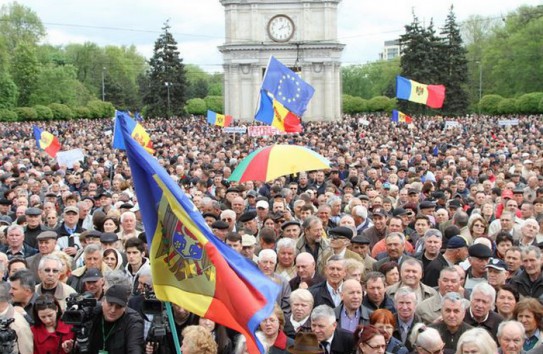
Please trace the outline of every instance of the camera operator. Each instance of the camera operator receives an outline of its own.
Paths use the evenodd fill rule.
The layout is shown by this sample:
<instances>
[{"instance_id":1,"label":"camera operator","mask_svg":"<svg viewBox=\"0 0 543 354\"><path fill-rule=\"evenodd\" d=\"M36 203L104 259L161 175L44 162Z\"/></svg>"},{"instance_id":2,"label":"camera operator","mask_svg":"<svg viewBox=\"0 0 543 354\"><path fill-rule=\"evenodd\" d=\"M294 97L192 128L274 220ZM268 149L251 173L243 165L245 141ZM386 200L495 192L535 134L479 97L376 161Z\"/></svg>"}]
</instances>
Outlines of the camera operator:
<instances>
[{"instance_id":1,"label":"camera operator","mask_svg":"<svg viewBox=\"0 0 543 354\"><path fill-rule=\"evenodd\" d=\"M33 336L29 325L22 314L18 313L9 302L10 298L9 292L10 288L8 282L0 282L0 344L1 352L6 354L13 353L33 353ZM6 349L5 345L7 345L8 339L13 341L14 347L11 352ZM8 326L1 325L5 321L11 319L15 320ZM11 330L15 331L16 336L10 332Z\"/></svg>"},{"instance_id":2,"label":"camera operator","mask_svg":"<svg viewBox=\"0 0 543 354\"><path fill-rule=\"evenodd\" d=\"M156 353L165 354L176 353L173 337L169 325L166 312L161 301L155 299L152 282L152 276L150 268L142 270L139 274L137 288L137 295L132 297L129 302L129 306L139 312L144 319L144 336L146 340L145 351L148 354L152 354ZM182 340L181 332L186 326L198 324L198 316L184 310L176 305L172 304L176 329L180 345Z\"/></svg>"},{"instance_id":3,"label":"camera operator","mask_svg":"<svg viewBox=\"0 0 543 354\"><path fill-rule=\"evenodd\" d=\"M143 321L140 315L135 311L127 307L130 288L122 285L112 285L106 292L101 306L96 306L93 310L89 335L89 353L97 353L101 351L113 354L121 353L142 354L144 346L143 329ZM75 342L72 340L63 344L64 351L71 351Z\"/></svg>"}]
</instances>

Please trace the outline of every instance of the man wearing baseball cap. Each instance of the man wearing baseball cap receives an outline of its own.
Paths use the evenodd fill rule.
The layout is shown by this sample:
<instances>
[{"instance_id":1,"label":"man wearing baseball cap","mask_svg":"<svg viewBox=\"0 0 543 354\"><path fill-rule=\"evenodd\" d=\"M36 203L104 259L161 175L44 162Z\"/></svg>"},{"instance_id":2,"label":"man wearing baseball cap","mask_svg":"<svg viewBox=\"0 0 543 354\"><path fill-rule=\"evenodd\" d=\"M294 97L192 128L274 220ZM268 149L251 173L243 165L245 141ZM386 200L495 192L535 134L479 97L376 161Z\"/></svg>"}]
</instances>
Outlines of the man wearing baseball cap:
<instances>
[{"instance_id":1,"label":"man wearing baseball cap","mask_svg":"<svg viewBox=\"0 0 543 354\"><path fill-rule=\"evenodd\" d=\"M92 322L89 334L89 353L133 353L142 354L144 349L143 320L139 313L127 306L130 291L129 287L122 285L112 285L105 293L102 305L95 308L92 318ZM63 348L65 352L70 352L74 345L73 340L63 343Z\"/></svg>"},{"instance_id":2,"label":"man wearing baseball cap","mask_svg":"<svg viewBox=\"0 0 543 354\"><path fill-rule=\"evenodd\" d=\"M488 283L494 287L497 290L498 287L505 284L508 276L507 266L505 262L498 258L491 258L486 266Z\"/></svg>"}]
</instances>

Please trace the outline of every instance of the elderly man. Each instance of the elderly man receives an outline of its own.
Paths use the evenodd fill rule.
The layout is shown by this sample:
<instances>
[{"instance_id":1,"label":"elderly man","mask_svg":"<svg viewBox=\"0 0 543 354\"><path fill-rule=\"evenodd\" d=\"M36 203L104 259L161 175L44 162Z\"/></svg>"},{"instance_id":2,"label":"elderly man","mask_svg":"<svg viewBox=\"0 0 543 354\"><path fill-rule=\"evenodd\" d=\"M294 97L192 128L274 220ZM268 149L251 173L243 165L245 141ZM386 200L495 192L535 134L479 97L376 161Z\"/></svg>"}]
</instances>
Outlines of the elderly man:
<instances>
[{"instance_id":1,"label":"elderly man","mask_svg":"<svg viewBox=\"0 0 543 354\"><path fill-rule=\"evenodd\" d=\"M10 260L15 257L19 257L26 258L35 255L38 251L38 250L25 243L24 228L19 225L12 225L7 228L6 233L7 234L6 238L7 244L0 246L0 252L5 253Z\"/></svg>"},{"instance_id":2,"label":"elderly man","mask_svg":"<svg viewBox=\"0 0 543 354\"><path fill-rule=\"evenodd\" d=\"M294 262L296 254L296 244L295 240L288 238L283 238L278 241L276 245L278 262L275 272L282 276L289 281L296 276L296 266Z\"/></svg>"},{"instance_id":3,"label":"elderly man","mask_svg":"<svg viewBox=\"0 0 543 354\"><path fill-rule=\"evenodd\" d=\"M491 258L489 262L486 266L487 270L487 275L488 283L493 286L496 290L502 285L506 283L508 273L506 264L503 260L496 258Z\"/></svg>"},{"instance_id":4,"label":"elderly man","mask_svg":"<svg viewBox=\"0 0 543 354\"><path fill-rule=\"evenodd\" d=\"M140 233L136 228L137 223L137 219L135 213L130 211L127 211L122 214L120 218L121 226L121 231L117 233L119 239L125 242L129 239L134 237L138 237Z\"/></svg>"},{"instance_id":5,"label":"elderly man","mask_svg":"<svg viewBox=\"0 0 543 354\"><path fill-rule=\"evenodd\" d=\"M363 259L356 253L346 248L349 246L354 233L352 229L348 227L341 226L330 229L328 233L330 240L330 249L324 252L322 259L318 266L319 273L322 273L326 260L335 254L345 259L353 259L363 263Z\"/></svg>"},{"instance_id":6,"label":"elderly man","mask_svg":"<svg viewBox=\"0 0 543 354\"><path fill-rule=\"evenodd\" d=\"M335 312L339 327L340 328L349 332L353 333L359 324L369 324L370 311L366 308L362 306L363 292L361 283L354 279L348 279L343 284L341 294L342 301L340 305L335 308Z\"/></svg>"},{"instance_id":7,"label":"elderly man","mask_svg":"<svg viewBox=\"0 0 543 354\"><path fill-rule=\"evenodd\" d=\"M445 344L445 349L449 349L452 352L456 351L458 341L461 335L468 330L474 328L464 322L463 323L467 307L466 301L456 292L448 292L442 296L441 305L441 320L429 325L439 331L441 337Z\"/></svg>"},{"instance_id":8,"label":"elderly man","mask_svg":"<svg viewBox=\"0 0 543 354\"><path fill-rule=\"evenodd\" d=\"M504 320L502 316L493 311L496 295L496 291L492 286L485 282L486 283L479 283L473 288L470 299L470 306L467 310L464 322L474 327L481 327L487 330L496 341L497 337L497 332L498 324Z\"/></svg>"},{"instance_id":9,"label":"elderly man","mask_svg":"<svg viewBox=\"0 0 543 354\"><path fill-rule=\"evenodd\" d=\"M363 260L365 268L365 273L373 269L373 264L377 261L369 255L369 247L370 241L366 238L360 235L357 235L352 238L350 247L348 248L352 251L358 254Z\"/></svg>"},{"instance_id":10,"label":"elderly man","mask_svg":"<svg viewBox=\"0 0 543 354\"><path fill-rule=\"evenodd\" d=\"M37 248L38 245L37 236L48 229L43 225L42 220L42 210L38 208L29 208L25 210L24 214L26 217L26 222L27 224L24 231L25 237L25 242L31 246L29 247Z\"/></svg>"},{"instance_id":11,"label":"elderly man","mask_svg":"<svg viewBox=\"0 0 543 354\"><path fill-rule=\"evenodd\" d=\"M500 347L499 354L518 354L525 353L523 349L523 345L525 337L524 330L524 326L518 321L511 320L502 322L498 327L497 334L499 346Z\"/></svg>"},{"instance_id":12,"label":"elderly man","mask_svg":"<svg viewBox=\"0 0 543 354\"><path fill-rule=\"evenodd\" d=\"M303 288L306 289L325 280L320 274L316 272L316 268L315 261L312 255L306 252L302 252L296 257L296 261L295 263L297 275L289 281L292 290L295 290L299 288Z\"/></svg>"},{"instance_id":13,"label":"elderly man","mask_svg":"<svg viewBox=\"0 0 543 354\"><path fill-rule=\"evenodd\" d=\"M288 281L283 277L275 273L275 269L277 262L277 255L274 250L266 249L260 252L258 258L258 268L267 276L271 279L277 284L281 285L281 290L276 300L277 304L281 307L285 316L290 316L291 310L289 299L291 291Z\"/></svg>"},{"instance_id":14,"label":"elderly man","mask_svg":"<svg viewBox=\"0 0 543 354\"><path fill-rule=\"evenodd\" d=\"M63 270L64 265L58 256L48 255L42 258L39 263L38 271L41 282L36 285L36 293L40 295L53 292L53 295L58 302L63 312L66 307L66 298L71 294L76 292L73 288L66 284L60 282L60 274Z\"/></svg>"},{"instance_id":15,"label":"elderly man","mask_svg":"<svg viewBox=\"0 0 543 354\"><path fill-rule=\"evenodd\" d=\"M361 205L356 205L351 211L351 215L354 221L357 235L362 235L362 233L373 225L368 217L368 213L367 208Z\"/></svg>"},{"instance_id":16,"label":"elderly man","mask_svg":"<svg viewBox=\"0 0 543 354\"><path fill-rule=\"evenodd\" d=\"M32 339L33 337L29 324L25 319L10 303L10 285L6 282L0 282L0 319L14 319L14 322L8 326L17 334L16 347L11 349L13 350L7 353L33 353L34 348Z\"/></svg>"},{"instance_id":17,"label":"elderly man","mask_svg":"<svg viewBox=\"0 0 543 354\"><path fill-rule=\"evenodd\" d=\"M38 235L37 238L39 253L32 256L27 259L28 269L32 271L36 279L39 279L38 272L38 267L41 259L45 256L50 254L55 251L57 237L57 233L54 231L44 231Z\"/></svg>"},{"instance_id":18,"label":"elderly man","mask_svg":"<svg viewBox=\"0 0 543 354\"><path fill-rule=\"evenodd\" d=\"M37 297L35 290L36 283L34 275L28 269L22 269L9 276L11 302L14 306L18 306L24 309L26 315L31 321L33 318L33 308L35 300Z\"/></svg>"},{"instance_id":19,"label":"elderly man","mask_svg":"<svg viewBox=\"0 0 543 354\"><path fill-rule=\"evenodd\" d=\"M284 239L285 238L290 238L296 240L298 240L300 236L301 232L301 225L299 221L295 220L289 220L281 224L281 233Z\"/></svg>"},{"instance_id":20,"label":"elderly man","mask_svg":"<svg viewBox=\"0 0 543 354\"><path fill-rule=\"evenodd\" d=\"M392 335L399 340L411 351L414 349L413 345L410 341L411 332L415 324L421 322L421 320L415 312L417 303L416 293L410 287L400 287L394 296L394 305L397 311L396 318L396 327Z\"/></svg>"},{"instance_id":21,"label":"elderly man","mask_svg":"<svg viewBox=\"0 0 543 354\"><path fill-rule=\"evenodd\" d=\"M425 273L428 266L434 260L440 255L440 251L442 246L442 234L439 230L430 228L424 233L423 244L424 244L423 251L414 257L422 262L423 268Z\"/></svg>"},{"instance_id":22,"label":"elderly man","mask_svg":"<svg viewBox=\"0 0 543 354\"><path fill-rule=\"evenodd\" d=\"M101 249L100 245L94 244L90 244L85 248L83 253L84 265L74 270L69 277L67 281L67 284L74 288L77 292L82 293L83 291L83 284L82 279L84 278L85 274L89 268L95 268L99 269L103 273L109 272L111 270L103 261L102 249Z\"/></svg>"},{"instance_id":23,"label":"elderly man","mask_svg":"<svg viewBox=\"0 0 543 354\"><path fill-rule=\"evenodd\" d=\"M486 266L489 260L492 256L492 252L488 246L478 243L474 244L468 248L470 266L466 271L466 278L464 286L465 289L470 290L478 283L486 283L487 281Z\"/></svg>"},{"instance_id":24,"label":"elderly man","mask_svg":"<svg viewBox=\"0 0 543 354\"><path fill-rule=\"evenodd\" d=\"M340 304L341 300L341 289L345 275L346 276L344 260L338 256L332 256L327 262L324 271L326 280L313 286L309 289L314 297L316 306L324 304L334 308Z\"/></svg>"},{"instance_id":25,"label":"elderly man","mask_svg":"<svg viewBox=\"0 0 543 354\"><path fill-rule=\"evenodd\" d=\"M313 309L314 302L313 297L308 289L299 289L292 291L290 296L290 300L292 315L285 317L284 333L290 338L294 338L298 332L306 332L311 330L311 323L310 316Z\"/></svg>"},{"instance_id":26,"label":"elderly man","mask_svg":"<svg viewBox=\"0 0 543 354\"><path fill-rule=\"evenodd\" d=\"M435 295L423 301L417 305L416 312L423 322L429 324L434 322L441 315L442 297L449 292L459 293L461 284L460 275L455 267L446 267L448 268L443 268L440 274L438 282L438 294Z\"/></svg>"},{"instance_id":27,"label":"elderly man","mask_svg":"<svg viewBox=\"0 0 543 354\"><path fill-rule=\"evenodd\" d=\"M523 222L521 229L521 235L518 241L520 247L527 247L532 245L536 246L537 244L536 237L539 232L540 227L538 222L534 219L528 219Z\"/></svg>"},{"instance_id":28,"label":"elderly man","mask_svg":"<svg viewBox=\"0 0 543 354\"><path fill-rule=\"evenodd\" d=\"M60 250L73 257L81 247L78 235L84 231L86 231L78 224L79 220L79 208L75 206L68 206L64 208L63 217L63 221L57 229L55 230L58 235L57 244Z\"/></svg>"},{"instance_id":29,"label":"elderly man","mask_svg":"<svg viewBox=\"0 0 543 354\"><path fill-rule=\"evenodd\" d=\"M516 246L512 246L512 247L508 249L505 253L504 259L507 265L508 275L508 281L513 278L519 275L523 271L522 266L522 251L520 247Z\"/></svg>"},{"instance_id":30,"label":"elderly man","mask_svg":"<svg viewBox=\"0 0 543 354\"><path fill-rule=\"evenodd\" d=\"M403 262L400 267L400 282L392 285L387 289L387 294L391 297L393 297L400 287L406 286L413 290L417 297L417 302L423 301L437 294L436 290L426 285L421 282L423 270L422 269L422 265L417 259L410 258Z\"/></svg>"},{"instance_id":31,"label":"elderly man","mask_svg":"<svg viewBox=\"0 0 543 354\"><path fill-rule=\"evenodd\" d=\"M333 309L326 305L319 305L313 310L311 316L311 325L312 331L316 336L323 349L325 354L342 354L350 352L355 345L352 333L343 330L337 327L336 317Z\"/></svg>"},{"instance_id":32,"label":"elderly man","mask_svg":"<svg viewBox=\"0 0 543 354\"><path fill-rule=\"evenodd\" d=\"M304 233L303 237L300 237L297 242L297 246L298 252L309 252L317 262L317 264L320 263L324 253L329 247L329 242L325 239L323 239L324 229L321 221L318 217L314 216L308 216L304 221L302 226Z\"/></svg>"},{"instance_id":33,"label":"elderly man","mask_svg":"<svg viewBox=\"0 0 543 354\"><path fill-rule=\"evenodd\" d=\"M396 232L392 232L386 236L385 240L387 255L373 264L373 270L378 271L381 265L389 261L393 261L400 265L407 259L412 258L404 253L405 247L405 236L401 233Z\"/></svg>"},{"instance_id":34,"label":"elderly man","mask_svg":"<svg viewBox=\"0 0 543 354\"><path fill-rule=\"evenodd\" d=\"M522 250L522 261L524 269L522 272L510 280L510 285L518 291L520 295L525 296L533 297L539 300L543 300L543 279L541 267L543 262L541 251L538 247L530 246Z\"/></svg>"}]
</instances>

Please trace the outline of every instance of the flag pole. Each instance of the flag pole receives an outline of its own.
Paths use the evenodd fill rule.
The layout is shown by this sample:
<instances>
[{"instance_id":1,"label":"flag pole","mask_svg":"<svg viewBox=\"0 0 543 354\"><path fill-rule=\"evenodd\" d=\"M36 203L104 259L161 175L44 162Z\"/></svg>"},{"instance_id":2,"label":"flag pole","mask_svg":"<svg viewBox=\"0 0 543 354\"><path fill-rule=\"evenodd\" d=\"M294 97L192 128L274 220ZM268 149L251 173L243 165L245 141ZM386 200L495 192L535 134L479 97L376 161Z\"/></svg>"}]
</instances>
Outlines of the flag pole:
<instances>
[{"instance_id":1,"label":"flag pole","mask_svg":"<svg viewBox=\"0 0 543 354\"><path fill-rule=\"evenodd\" d=\"M177 331L172 310L171 302L167 301L165 302L166 308L166 310L170 328L174 342L175 349L177 354L182 354Z\"/></svg>"}]
</instances>

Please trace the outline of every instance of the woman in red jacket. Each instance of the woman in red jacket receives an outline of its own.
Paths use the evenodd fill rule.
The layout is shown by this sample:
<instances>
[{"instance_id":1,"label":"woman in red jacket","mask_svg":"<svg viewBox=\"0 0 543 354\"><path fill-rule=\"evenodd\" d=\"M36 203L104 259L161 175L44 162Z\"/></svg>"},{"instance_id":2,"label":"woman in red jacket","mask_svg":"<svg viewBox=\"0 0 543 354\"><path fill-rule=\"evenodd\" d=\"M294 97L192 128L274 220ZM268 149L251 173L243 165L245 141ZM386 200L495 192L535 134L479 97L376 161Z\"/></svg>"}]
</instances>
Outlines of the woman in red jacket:
<instances>
[{"instance_id":1,"label":"woman in red jacket","mask_svg":"<svg viewBox=\"0 0 543 354\"><path fill-rule=\"evenodd\" d=\"M72 326L66 324L60 319L61 315L61 309L56 299L48 293L37 297L33 308L35 324L31 328L34 339L34 354L55 354L64 353L61 344L68 340L74 339L74 334L71 330Z\"/></svg>"}]
</instances>

